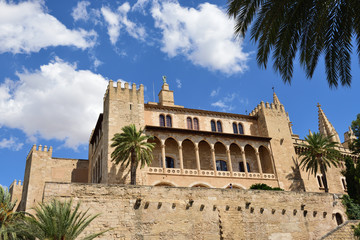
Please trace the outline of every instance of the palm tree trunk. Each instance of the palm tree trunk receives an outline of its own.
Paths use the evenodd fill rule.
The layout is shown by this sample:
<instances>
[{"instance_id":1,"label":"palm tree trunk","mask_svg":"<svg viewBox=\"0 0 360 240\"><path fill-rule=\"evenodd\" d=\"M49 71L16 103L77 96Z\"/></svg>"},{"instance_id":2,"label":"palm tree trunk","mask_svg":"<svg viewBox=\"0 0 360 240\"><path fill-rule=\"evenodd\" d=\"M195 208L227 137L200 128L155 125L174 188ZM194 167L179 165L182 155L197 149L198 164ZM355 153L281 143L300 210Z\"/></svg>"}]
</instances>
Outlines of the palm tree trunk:
<instances>
[{"instance_id":1,"label":"palm tree trunk","mask_svg":"<svg viewBox=\"0 0 360 240\"><path fill-rule=\"evenodd\" d=\"M323 163L321 163L320 166L320 170L322 174L323 178L322 180L323 180L324 189L327 194L329 191L327 181L325 169Z\"/></svg>"},{"instance_id":2,"label":"palm tree trunk","mask_svg":"<svg viewBox=\"0 0 360 240\"><path fill-rule=\"evenodd\" d=\"M131 173L131 180L130 184L132 185L136 185L136 172L137 168L136 153L133 151L132 150L131 157L130 171Z\"/></svg>"}]
</instances>

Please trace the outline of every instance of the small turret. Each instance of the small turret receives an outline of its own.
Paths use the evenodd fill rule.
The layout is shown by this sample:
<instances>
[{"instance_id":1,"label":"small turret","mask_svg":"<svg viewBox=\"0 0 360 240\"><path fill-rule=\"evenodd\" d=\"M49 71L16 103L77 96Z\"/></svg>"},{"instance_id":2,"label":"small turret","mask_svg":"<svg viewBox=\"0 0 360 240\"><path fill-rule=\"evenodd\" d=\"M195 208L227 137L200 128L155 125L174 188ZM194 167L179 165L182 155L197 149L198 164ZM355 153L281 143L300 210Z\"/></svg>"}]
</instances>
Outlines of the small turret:
<instances>
[{"instance_id":1,"label":"small turret","mask_svg":"<svg viewBox=\"0 0 360 240\"><path fill-rule=\"evenodd\" d=\"M322 135L327 136L332 136L331 139L334 142L341 144L339 136L337 132L333 126L329 121L325 114L321 108L321 106L318 102L317 106L318 108L318 115L319 131Z\"/></svg>"},{"instance_id":2,"label":"small turret","mask_svg":"<svg viewBox=\"0 0 360 240\"><path fill-rule=\"evenodd\" d=\"M166 81L166 76L163 76L163 83L162 88L158 95L159 99L159 101L160 105L167 106L174 106L174 95L173 91L169 90L169 86Z\"/></svg>"},{"instance_id":3,"label":"small turret","mask_svg":"<svg viewBox=\"0 0 360 240\"><path fill-rule=\"evenodd\" d=\"M350 126L348 131L344 133L344 143L341 144L346 148L349 148L350 144L355 140L356 140L356 137L352 129L351 128Z\"/></svg>"}]
</instances>

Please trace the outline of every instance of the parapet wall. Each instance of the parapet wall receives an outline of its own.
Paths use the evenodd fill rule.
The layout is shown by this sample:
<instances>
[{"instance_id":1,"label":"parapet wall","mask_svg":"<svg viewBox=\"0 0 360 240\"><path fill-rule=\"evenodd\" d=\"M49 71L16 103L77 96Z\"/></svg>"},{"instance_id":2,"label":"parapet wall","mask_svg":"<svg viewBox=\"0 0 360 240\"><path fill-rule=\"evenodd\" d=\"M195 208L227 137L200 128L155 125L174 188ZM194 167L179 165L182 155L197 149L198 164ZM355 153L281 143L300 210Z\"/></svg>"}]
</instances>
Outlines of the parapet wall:
<instances>
[{"instance_id":1,"label":"parapet wall","mask_svg":"<svg viewBox=\"0 0 360 240\"><path fill-rule=\"evenodd\" d=\"M118 185L87 184L46 183L43 200L47 201L53 198L68 199L72 198L76 204L80 200L82 210L89 209L90 214L101 214L86 231L87 233L113 228L100 239L219 239L318 239L336 227L335 213L340 213L344 218L344 210L339 199L331 194L269 191L230 189L184 188Z\"/></svg>"}]
</instances>

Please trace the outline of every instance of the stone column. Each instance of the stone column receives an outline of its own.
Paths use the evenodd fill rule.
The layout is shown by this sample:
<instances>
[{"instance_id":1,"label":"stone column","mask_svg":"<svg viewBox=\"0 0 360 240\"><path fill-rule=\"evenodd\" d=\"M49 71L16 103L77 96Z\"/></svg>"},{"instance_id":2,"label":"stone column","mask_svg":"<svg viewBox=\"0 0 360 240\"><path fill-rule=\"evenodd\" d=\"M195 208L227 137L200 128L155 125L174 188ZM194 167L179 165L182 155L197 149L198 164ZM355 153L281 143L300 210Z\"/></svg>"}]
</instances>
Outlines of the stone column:
<instances>
[{"instance_id":1,"label":"stone column","mask_svg":"<svg viewBox=\"0 0 360 240\"><path fill-rule=\"evenodd\" d=\"M227 154L227 158L229 170L231 174L231 176L233 175L233 171L232 166L231 155L230 150L227 146L226 152Z\"/></svg>"},{"instance_id":2,"label":"stone column","mask_svg":"<svg viewBox=\"0 0 360 240\"><path fill-rule=\"evenodd\" d=\"M215 152L214 145L211 145L211 154L212 158L213 168L215 174L214 175L216 176L217 169L216 168L216 161Z\"/></svg>"},{"instance_id":3,"label":"stone column","mask_svg":"<svg viewBox=\"0 0 360 240\"><path fill-rule=\"evenodd\" d=\"M180 165L181 173L183 172L183 167L184 169L183 164L183 155L181 143L180 141L179 144L178 148L179 154L179 161Z\"/></svg>"},{"instance_id":4,"label":"stone column","mask_svg":"<svg viewBox=\"0 0 360 240\"><path fill-rule=\"evenodd\" d=\"M246 176L246 177L248 176L248 172L246 158L244 147L241 147L242 161L243 161L244 169Z\"/></svg>"},{"instance_id":5,"label":"stone column","mask_svg":"<svg viewBox=\"0 0 360 240\"><path fill-rule=\"evenodd\" d=\"M162 166L164 170L164 174L165 173L166 163L166 156L165 149L165 145L162 141L161 145L161 149L162 165L164 166Z\"/></svg>"},{"instance_id":6,"label":"stone column","mask_svg":"<svg viewBox=\"0 0 360 240\"><path fill-rule=\"evenodd\" d=\"M200 161L199 152L198 143L195 143L195 148L196 164L198 172L199 176L200 174L200 169L201 171L200 165Z\"/></svg>"},{"instance_id":7,"label":"stone column","mask_svg":"<svg viewBox=\"0 0 360 240\"><path fill-rule=\"evenodd\" d=\"M259 153L257 148L255 153L256 157L259 170L259 172L262 178L263 176L263 175L261 163Z\"/></svg>"}]
</instances>

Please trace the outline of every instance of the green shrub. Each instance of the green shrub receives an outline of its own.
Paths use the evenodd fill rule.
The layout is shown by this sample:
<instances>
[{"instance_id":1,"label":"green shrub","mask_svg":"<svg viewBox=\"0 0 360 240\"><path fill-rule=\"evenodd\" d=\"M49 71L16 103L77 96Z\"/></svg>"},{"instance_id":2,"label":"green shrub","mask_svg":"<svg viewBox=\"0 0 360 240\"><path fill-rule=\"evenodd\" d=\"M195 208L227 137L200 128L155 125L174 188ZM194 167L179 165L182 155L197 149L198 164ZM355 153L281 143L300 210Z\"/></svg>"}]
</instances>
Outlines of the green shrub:
<instances>
[{"instance_id":1,"label":"green shrub","mask_svg":"<svg viewBox=\"0 0 360 240\"><path fill-rule=\"evenodd\" d=\"M348 195L344 195L342 198L342 202L343 204L346 208L346 213L349 220L359 220L360 218L360 205L355 203L353 199L351 199Z\"/></svg>"},{"instance_id":2,"label":"green shrub","mask_svg":"<svg viewBox=\"0 0 360 240\"><path fill-rule=\"evenodd\" d=\"M257 184L253 184L250 188L250 189L265 190L281 191L285 191L284 190L278 187L274 187L274 188L269 186L266 184L260 183L262 184L258 183Z\"/></svg>"}]
</instances>

